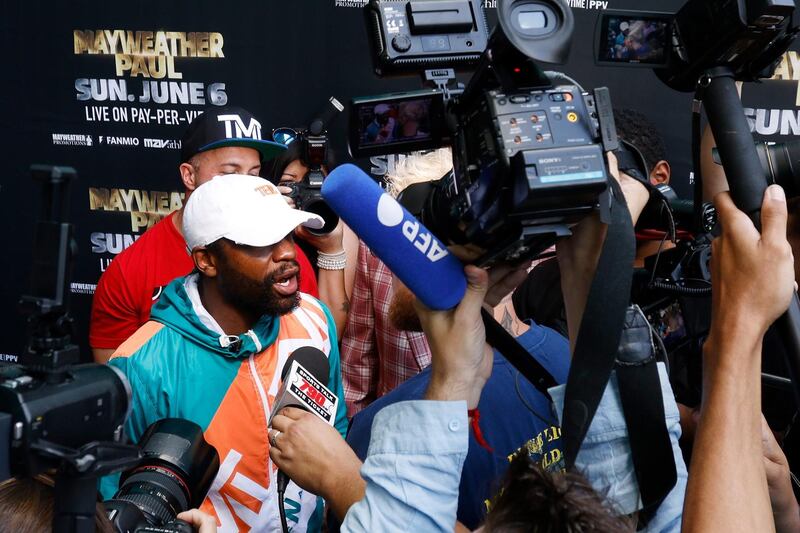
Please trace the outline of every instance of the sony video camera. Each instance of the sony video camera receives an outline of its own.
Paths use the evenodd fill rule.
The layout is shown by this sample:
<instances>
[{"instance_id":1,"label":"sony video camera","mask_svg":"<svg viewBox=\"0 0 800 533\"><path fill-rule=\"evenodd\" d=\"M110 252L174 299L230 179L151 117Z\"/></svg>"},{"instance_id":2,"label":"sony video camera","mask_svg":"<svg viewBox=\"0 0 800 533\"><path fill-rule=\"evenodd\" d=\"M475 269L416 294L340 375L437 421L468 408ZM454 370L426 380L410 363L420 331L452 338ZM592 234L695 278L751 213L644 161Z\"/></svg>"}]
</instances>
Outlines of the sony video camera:
<instances>
[{"instance_id":1,"label":"sony video camera","mask_svg":"<svg viewBox=\"0 0 800 533\"><path fill-rule=\"evenodd\" d=\"M604 152L617 147L609 94L605 88L587 94L572 81L548 77L535 62L563 62L568 54L574 22L570 8L561 0L501 0L496 3L499 25L489 37L479 0L371 0L365 10L377 74L394 74L431 68L424 75L436 84L438 89L353 99L349 127L349 149L355 157L426 150L448 145L453 149L454 171L436 182L410 186L402 195L402 203L446 244L469 244L479 249L478 263L483 265L535 256L559 237L569 235L571 226L598 206L598 197L608 186ZM446 86L455 73L446 67L469 67L474 73L463 91Z\"/></svg>"},{"instance_id":2,"label":"sony video camera","mask_svg":"<svg viewBox=\"0 0 800 533\"><path fill-rule=\"evenodd\" d=\"M308 173L299 182L287 181L278 183L293 190L288 195L295 203L297 209L314 213L322 217L326 224L320 229L316 230L308 229L311 233L322 234L330 233L338 224L339 218L323 199L320 192L325 176L322 166L326 164L328 157L328 140L327 129L329 122L345 108L335 97L330 97L323 111L314 118L306 128L299 131L289 128L278 128L273 133L273 139L286 145L297 142L301 147L300 160L309 168ZM280 180L280 175L274 177Z\"/></svg>"},{"instance_id":3,"label":"sony video camera","mask_svg":"<svg viewBox=\"0 0 800 533\"><path fill-rule=\"evenodd\" d=\"M139 442L144 458L138 466L123 473L118 491L113 498L104 502L107 515L117 531L138 533L175 531L189 533L193 529L187 524L175 518L178 514L192 508L198 508L204 499L219 469L219 457L216 449L205 441L201 428L193 422L182 419L162 419L149 426Z\"/></svg>"}]
</instances>

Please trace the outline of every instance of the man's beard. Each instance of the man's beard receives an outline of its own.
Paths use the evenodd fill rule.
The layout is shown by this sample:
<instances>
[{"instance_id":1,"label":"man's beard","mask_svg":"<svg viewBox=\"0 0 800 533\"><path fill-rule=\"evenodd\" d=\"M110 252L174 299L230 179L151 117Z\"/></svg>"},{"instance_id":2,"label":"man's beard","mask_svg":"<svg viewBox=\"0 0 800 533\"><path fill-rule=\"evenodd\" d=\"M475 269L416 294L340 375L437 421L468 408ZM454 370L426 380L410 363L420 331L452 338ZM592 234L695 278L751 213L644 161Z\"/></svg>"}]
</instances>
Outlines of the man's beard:
<instances>
[{"instance_id":1,"label":"man's beard","mask_svg":"<svg viewBox=\"0 0 800 533\"><path fill-rule=\"evenodd\" d=\"M284 315L298 307L300 302L300 294L299 289L293 296L282 297L275 293L273 289L275 278L292 269L300 269L295 261L287 261L265 277L263 281L259 282L246 277L237 271L226 266L224 275L219 278L219 290L224 299L231 305L253 316L260 317L264 315ZM298 270L297 281L299 288L300 275Z\"/></svg>"},{"instance_id":2,"label":"man's beard","mask_svg":"<svg viewBox=\"0 0 800 533\"><path fill-rule=\"evenodd\" d=\"M415 297L409 290L403 288L394 292L391 299L388 312L389 320L393 327L401 331L418 332L422 332L423 329L413 304Z\"/></svg>"}]
</instances>

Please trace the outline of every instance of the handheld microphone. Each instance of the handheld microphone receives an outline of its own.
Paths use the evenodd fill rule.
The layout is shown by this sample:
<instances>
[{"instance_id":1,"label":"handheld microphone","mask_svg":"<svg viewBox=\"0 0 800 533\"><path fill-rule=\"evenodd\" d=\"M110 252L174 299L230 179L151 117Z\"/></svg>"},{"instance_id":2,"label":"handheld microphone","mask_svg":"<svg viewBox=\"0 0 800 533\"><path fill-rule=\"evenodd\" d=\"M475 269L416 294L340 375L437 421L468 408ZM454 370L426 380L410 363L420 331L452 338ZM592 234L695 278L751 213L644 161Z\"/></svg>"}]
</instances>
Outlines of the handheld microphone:
<instances>
[{"instance_id":1,"label":"handheld microphone","mask_svg":"<svg viewBox=\"0 0 800 533\"><path fill-rule=\"evenodd\" d=\"M312 346L304 346L295 350L287 360L282 370L282 384L272 408L268 425L270 426L275 415L282 409L290 406L299 408L313 413L330 425L334 425L338 401L338 397L326 387L328 379L330 368L328 359L322 351ZM279 469L278 473L277 490L281 495L285 490L289 480L288 476Z\"/></svg>"},{"instance_id":2,"label":"handheld microphone","mask_svg":"<svg viewBox=\"0 0 800 533\"><path fill-rule=\"evenodd\" d=\"M326 387L330 369L328 359L322 351L314 347L304 346L295 350L287 360L282 370L282 385L278 392L270 414L269 425L277 413L282 409L290 406L299 408L313 413L330 425L334 425L338 397Z\"/></svg>"},{"instance_id":3,"label":"handheld microphone","mask_svg":"<svg viewBox=\"0 0 800 533\"><path fill-rule=\"evenodd\" d=\"M326 178L321 191L326 202L390 269L427 307L437 310L451 309L461 301L466 290L466 283L461 262L447 250L444 244L393 198L382 190L380 186L355 165L347 164L338 167Z\"/></svg>"}]
</instances>

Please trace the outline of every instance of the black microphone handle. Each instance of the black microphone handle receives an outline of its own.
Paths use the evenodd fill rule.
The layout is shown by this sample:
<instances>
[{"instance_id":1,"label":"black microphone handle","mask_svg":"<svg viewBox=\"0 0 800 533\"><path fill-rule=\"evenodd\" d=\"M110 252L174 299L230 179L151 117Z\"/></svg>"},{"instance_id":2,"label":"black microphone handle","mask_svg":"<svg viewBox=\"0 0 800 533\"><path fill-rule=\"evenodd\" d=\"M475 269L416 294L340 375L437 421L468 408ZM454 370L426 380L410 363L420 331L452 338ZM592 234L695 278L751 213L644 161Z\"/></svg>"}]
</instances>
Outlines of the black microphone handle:
<instances>
[{"instance_id":1,"label":"black microphone handle","mask_svg":"<svg viewBox=\"0 0 800 533\"><path fill-rule=\"evenodd\" d=\"M283 494L285 491L290 479L283 471L279 469L277 475L277 483L276 487L279 494Z\"/></svg>"},{"instance_id":2,"label":"black microphone handle","mask_svg":"<svg viewBox=\"0 0 800 533\"><path fill-rule=\"evenodd\" d=\"M706 89L703 102L726 175L732 199L739 209L748 214L756 226L760 230L760 210L767 184L767 180L758 158L753 138L748 125L732 73L723 67L709 70L710 82ZM800 408L800 300L795 292L790 303L789 309L775 322L785 348L787 366L793 385L796 405Z\"/></svg>"}]
</instances>

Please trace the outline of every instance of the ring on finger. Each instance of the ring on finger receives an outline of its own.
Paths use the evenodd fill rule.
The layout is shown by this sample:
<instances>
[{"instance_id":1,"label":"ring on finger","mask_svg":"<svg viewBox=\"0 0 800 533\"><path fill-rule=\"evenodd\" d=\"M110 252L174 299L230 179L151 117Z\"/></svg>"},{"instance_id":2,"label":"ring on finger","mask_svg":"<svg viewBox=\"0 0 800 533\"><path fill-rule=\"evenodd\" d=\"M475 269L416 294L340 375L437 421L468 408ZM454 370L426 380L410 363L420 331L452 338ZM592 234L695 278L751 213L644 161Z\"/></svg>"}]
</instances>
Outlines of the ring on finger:
<instances>
[{"instance_id":1,"label":"ring on finger","mask_svg":"<svg viewBox=\"0 0 800 533\"><path fill-rule=\"evenodd\" d=\"M277 445L276 441L277 437L281 434L281 430L274 430L271 435L270 438L270 442L273 447L276 447Z\"/></svg>"}]
</instances>

